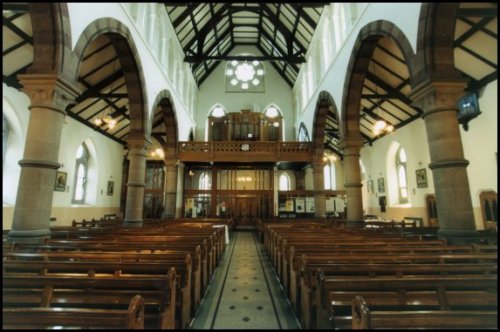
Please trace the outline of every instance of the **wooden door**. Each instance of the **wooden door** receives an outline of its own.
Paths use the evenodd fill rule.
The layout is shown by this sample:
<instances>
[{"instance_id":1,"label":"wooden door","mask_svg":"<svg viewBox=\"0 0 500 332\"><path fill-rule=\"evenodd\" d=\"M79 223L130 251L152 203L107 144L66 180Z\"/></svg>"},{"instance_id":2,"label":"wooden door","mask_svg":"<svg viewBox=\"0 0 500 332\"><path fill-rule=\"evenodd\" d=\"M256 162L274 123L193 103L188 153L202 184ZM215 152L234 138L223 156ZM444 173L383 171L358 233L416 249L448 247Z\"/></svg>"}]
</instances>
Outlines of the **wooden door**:
<instances>
[{"instance_id":1,"label":"wooden door","mask_svg":"<svg viewBox=\"0 0 500 332\"><path fill-rule=\"evenodd\" d=\"M256 226L256 218L258 215L258 200L255 199L255 197L237 197L235 200L235 207L236 207L234 216L237 226L252 227Z\"/></svg>"}]
</instances>

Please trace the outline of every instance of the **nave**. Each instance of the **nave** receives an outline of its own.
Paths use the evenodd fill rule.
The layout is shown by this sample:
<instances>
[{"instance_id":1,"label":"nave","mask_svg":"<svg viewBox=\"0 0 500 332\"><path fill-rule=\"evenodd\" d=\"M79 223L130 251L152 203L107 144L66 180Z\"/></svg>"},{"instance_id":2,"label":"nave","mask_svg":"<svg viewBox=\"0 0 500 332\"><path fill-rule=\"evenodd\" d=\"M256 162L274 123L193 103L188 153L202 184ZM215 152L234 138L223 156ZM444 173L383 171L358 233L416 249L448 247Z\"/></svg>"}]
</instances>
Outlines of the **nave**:
<instances>
[{"instance_id":1,"label":"nave","mask_svg":"<svg viewBox=\"0 0 500 332\"><path fill-rule=\"evenodd\" d=\"M194 329L299 329L300 326L281 287L273 268L270 258L257 238L255 233L251 231L236 231L231 236L230 244L228 245L217 270L191 326Z\"/></svg>"}]
</instances>

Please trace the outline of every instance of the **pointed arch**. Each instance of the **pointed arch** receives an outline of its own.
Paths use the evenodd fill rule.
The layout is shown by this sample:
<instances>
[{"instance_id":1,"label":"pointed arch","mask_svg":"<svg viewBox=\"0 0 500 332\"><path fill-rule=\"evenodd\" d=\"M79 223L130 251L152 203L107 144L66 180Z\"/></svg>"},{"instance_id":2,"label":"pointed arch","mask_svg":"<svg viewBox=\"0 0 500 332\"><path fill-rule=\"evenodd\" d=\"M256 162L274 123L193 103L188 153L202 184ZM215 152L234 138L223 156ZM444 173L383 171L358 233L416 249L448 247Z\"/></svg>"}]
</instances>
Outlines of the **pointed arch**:
<instances>
[{"instance_id":1,"label":"pointed arch","mask_svg":"<svg viewBox=\"0 0 500 332\"><path fill-rule=\"evenodd\" d=\"M330 93L326 91L321 91L317 102L313 125L313 144L316 155L322 158L324 149L327 147L336 153L342 156L340 149L325 145L325 138L327 131L335 128L327 128L327 118L330 117L330 122L338 124L338 109ZM338 130L335 134L332 130L332 136L335 135L337 143L342 134L340 130L342 129L339 125Z\"/></svg>"},{"instance_id":2,"label":"pointed arch","mask_svg":"<svg viewBox=\"0 0 500 332\"><path fill-rule=\"evenodd\" d=\"M448 79L460 81L461 77L460 72L455 68L454 53L455 31L456 19L460 3L444 2L446 3L422 3L418 28L417 47L417 51L415 56L410 63L410 68L413 68L413 75L409 75L412 87L434 79Z\"/></svg>"},{"instance_id":3,"label":"pointed arch","mask_svg":"<svg viewBox=\"0 0 500 332\"><path fill-rule=\"evenodd\" d=\"M69 73L73 64L73 53L71 47L71 29L67 4L65 3L53 3L31 2L28 5L32 21L33 40L34 52L33 64L27 71L27 73Z\"/></svg>"},{"instance_id":4,"label":"pointed arch","mask_svg":"<svg viewBox=\"0 0 500 332\"><path fill-rule=\"evenodd\" d=\"M77 59L77 64L72 70L71 74L74 80L77 80L85 51L90 44L98 37L103 34L107 35L115 49L125 78L129 102L130 126L129 136L150 136L151 132L151 123L148 121L149 117L147 110L147 95L145 89L145 81L138 51L129 28L123 23L115 19L107 17L98 19L90 23L85 29L80 36L74 50Z\"/></svg>"},{"instance_id":5,"label":"pointed arch","mask_svg":"<svg viewBox=\"0 0 500 332\"><path fill-rule=\"evenodd\" d=\"M391 38L399 47L408 66L410 77L414 76L415 68L413 63L414 53L410 43L405 35L397 26L390 22L383 20L379 20L370 23L361 29L355 42L346 72L346 78L344 86L342 104L342 118L341 130L344 134L344 137L348 137L352 139L361 139L361 134L359 129L361 96L363 88L363 84L371 58L380 38L385 37Z\"/></svg>"},{"instance_id":6,"label":"pointed arch","mask_svg":"<svg viewBox=\"0 0 500 332\"><path fill-rule=\"evenodd\" d=\"M173 103L171 93L167 90L163 90L158 93L153 104L153 110L152 114L154 115L157 108L160 107L163 121L165 129L165 132L160 134L160 136L164 136L167 142L164 142L162 138L160 142L161 143L165 153L165 160L177 160L178 127L178 123L175 108ZM152 118L151 121L155 121ZM155 134L152 135L156 136Z\"/></svg>"}]
</instances>

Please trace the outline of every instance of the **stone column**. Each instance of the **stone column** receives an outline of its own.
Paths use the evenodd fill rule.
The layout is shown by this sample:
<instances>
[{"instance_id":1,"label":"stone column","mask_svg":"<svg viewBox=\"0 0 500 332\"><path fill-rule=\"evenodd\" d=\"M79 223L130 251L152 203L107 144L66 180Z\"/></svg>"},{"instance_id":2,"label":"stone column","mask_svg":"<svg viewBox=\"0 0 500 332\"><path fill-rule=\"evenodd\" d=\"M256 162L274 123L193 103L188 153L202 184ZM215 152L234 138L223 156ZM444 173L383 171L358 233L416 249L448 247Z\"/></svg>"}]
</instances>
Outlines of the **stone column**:
<instances>
[{"instance_id":1,"label":"stone column","mask_svg":"<svg viewBox=\"0 0 500 332\"><path fill-rule=\"evenodd\" d=\"M23 90L29 97L31 101L29 122L23 159L19 161L21 171L16 201L14 211L12 228L8 235L9 241L24 242L40 242L50 236L49 225L50 221L56 172L60 166L58 159L62 129L66 113L65 109L74 99L78 94L77 90L70 84L56 74L27 74L18 76L23 86Z\"/></svg>"},{"instance_id":2,"label":"stone column","mask_svg":"<svg viewBox=\"0 0 500 332\"><path fill-rule=\"evenodd\" d=\"M431 161L429 167L432 171L435 190L439 228L438 235L452 243L466 243L474 240L476 233L469 185L466 168L469 163L464 157L457 115L457 101L463 94L465 83L461 82L430 82L417 87L413 91L411 97L423 111L423 118L425 122Z\"/></svg>"},{"instance_id":3,"label":"stone column","mask_svg":"<svg viewBox=\"0 0 500 332\"><path fill-rule=\"evenodd\" d=\"M166 161L166 177L165 200L165 218L174 218L176 211L176 201L177 179L177 166L175 161L171 160Z\"/></svg>"},{"instance_id":4,"label":"stone column","mask_svg":"<svg viewBox=\"0 0 500 332\"><path fill-rule=\"evenodd\" d=\"M314 190L314 181L313 170L312 166L307 166L304 171L305 175L304 176L304 186L305 190Z\"/></svg>"},{"instance_id":5,"label":"stone column","mask_svg":"<svg viewBox=\"0 0 500 332\"><path fill-rule=\"evenodd\" d=\"M185 167L184 163L180 162L178 162L177 171L177 188L176 199L175 214L175 218L182 218L183 216L182 211L183 213L184 196L183 198L184 188L184 173Z\"/></svg>"},{"instance_id":6,"label":"stone column","mask_svg":"<svg viewBox=\"0 0 500 332\"><path fill-rule=\"evenodd\" d=\"M362 227L363 221L362 189L360 166L359 162L360 156L360 150L363 144L363 140L360 138L346 138L340 143L344 150L344 157L343 161L344 165L344 188L346 192L347 200L347 204L346 227L356 228L357 227Z\"/></svg>"},{"instance_id":7,"label":"stone column","mask_svg":"<svg viewBox=\"0 0 500 332\"><path fill-rule=\"evenodd\" d=\"M129 171L127 187L126 209L125 212L124 226L138 227L142 227L143 223L144 190L145 186L145 181L146 159L147 150L151 144L150 140L144 137L131 136L127 141L129 149Z\"/></svg>"},{"instance_id":8,"label":"stone column","mask_svg":"<svg viewBox=\"0 0 500 332\"><path fill-rule=\"evenodd\" d=\"M317 160L313 161L313 177L314 181L315 203L315 218L326 218L326 206L324 188L324 169L323 171L324 164L321 158L318 157Z\"/></svg>"},{"instance_id":9,"label":"stone column","mask_svg":"<svg viewBox=\"0 0 500 332\"><path fill-rule=\"evenodd\" d=\"M278 208L279 200L279 185L278 172L278 168L277 166L273 166L273 170L272 175L273 175L272 179L273 195L273 216L275 217L279 216L279 206Z\"/></svg>"}]
</instances>

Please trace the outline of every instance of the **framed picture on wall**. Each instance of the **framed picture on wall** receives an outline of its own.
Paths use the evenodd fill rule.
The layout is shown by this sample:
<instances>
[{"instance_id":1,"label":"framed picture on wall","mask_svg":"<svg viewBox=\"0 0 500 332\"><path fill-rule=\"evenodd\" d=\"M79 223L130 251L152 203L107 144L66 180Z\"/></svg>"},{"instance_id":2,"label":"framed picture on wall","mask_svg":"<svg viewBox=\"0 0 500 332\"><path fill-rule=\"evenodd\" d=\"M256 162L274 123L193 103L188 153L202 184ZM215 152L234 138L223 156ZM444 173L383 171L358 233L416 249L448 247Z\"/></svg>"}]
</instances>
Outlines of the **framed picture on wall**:
<instances>
[{"instance_id":1,"label":"framed picture on wall","mask_svg":"<svg viewBox=\"0 0 500 332\"><path fill-rule=\"evenodd\" d=\"M378 192L380 193L384 193L385 191L385 183L384 178L379 178L378 181Z\"/></svg>"},{"instance_id":2,"label":"framed picture on wall","mask_svg":"<svg viewBox=\"0 0 500 332\"><path fill-rule=\"evenodd\" d=\"M66 188L67 177L67 173L65 172L63 172L57 171L54 188L54 191L64 192Z\"/></svg>"},{"instance_id":3,"label":"framed picture on wall","mask_svg":"<svg viewBox=\"0 0 500 332\"><path fill-rule=\"evenodd\" d=\"M367 183L367 190L369 194L373 194L374 190L373 180L368 180Z\"/></svg>"},{"instance_id":4,"label":"framed picture on wall","mask_svg":"<svg viewBox=\"0 0 500 332\"><path fill-rule=\"evenodd\" d=\"M417 187L420 188L424 188L428 187L428 183L426 173L426 169L424 168L422 169L420 169L416 170Z\"/></svg>"}]
</instances>

